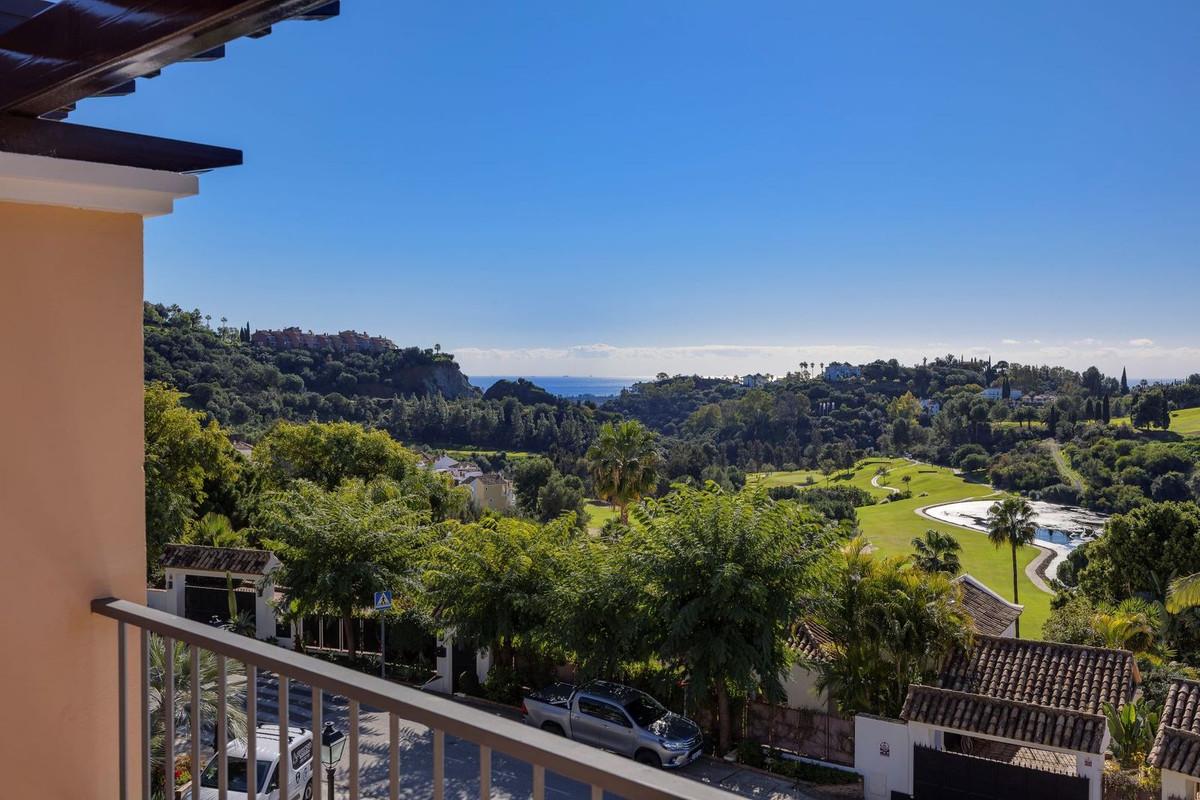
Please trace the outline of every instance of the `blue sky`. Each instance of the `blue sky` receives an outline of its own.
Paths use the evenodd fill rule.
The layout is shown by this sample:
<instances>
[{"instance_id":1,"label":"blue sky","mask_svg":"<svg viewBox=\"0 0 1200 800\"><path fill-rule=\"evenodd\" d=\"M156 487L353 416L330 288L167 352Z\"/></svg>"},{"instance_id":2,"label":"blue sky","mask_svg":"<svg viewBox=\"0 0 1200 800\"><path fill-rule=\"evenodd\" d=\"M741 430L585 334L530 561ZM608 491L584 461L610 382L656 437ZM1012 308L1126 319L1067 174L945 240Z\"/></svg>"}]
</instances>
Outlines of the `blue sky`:
<instances>
[{"instance_id":1,"label":"blue sky","mask_svg":"<svg viewBox=\"0 0 1200 800\"><path fill-rule=\"evenodd\" d=\"M644 375L662 370L719 374L786 370L798 361L972 353L1160 376L1200 371L1195 312L1200 284L1200 3L1068 3L476 3L345 0L341 17L324 23L283 23L267 39L234 42L223 62L175 65L127 98L86 100L74 121L243 148L246 165L202 176L201 194L146 225L146 295L260 327L354 328L456 352L469 373Z\"/></svg>"}]
</instances>

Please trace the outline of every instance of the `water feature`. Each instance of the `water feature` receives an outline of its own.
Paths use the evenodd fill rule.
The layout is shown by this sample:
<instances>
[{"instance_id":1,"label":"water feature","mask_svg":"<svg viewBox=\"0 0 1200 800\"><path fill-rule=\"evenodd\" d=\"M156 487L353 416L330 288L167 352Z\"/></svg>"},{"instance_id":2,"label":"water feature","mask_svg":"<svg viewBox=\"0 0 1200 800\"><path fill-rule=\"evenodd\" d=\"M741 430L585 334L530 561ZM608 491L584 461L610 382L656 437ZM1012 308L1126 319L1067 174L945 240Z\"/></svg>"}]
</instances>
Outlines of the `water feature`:
<instances>
[{"instance_id":1,"label":"water feature","mask_svg":"<svg viewBox=\"0 0 1200 800\"><path fill-rule=\"evenodd\" d=\"M1080 545L1099 537L1109 516L1081 508L1042 501L1029 501L1036 514L1037 530L1034 543L1055 553L1054 558L1046 565L1045 574L1050 578L1056 577L1058 568L1065 556ZM994 504L995 500L971 500L929 507L924 510L926 515L941 521L978 531L987 532L986 522L988 509Z\"/></svg>"}]
</instances>

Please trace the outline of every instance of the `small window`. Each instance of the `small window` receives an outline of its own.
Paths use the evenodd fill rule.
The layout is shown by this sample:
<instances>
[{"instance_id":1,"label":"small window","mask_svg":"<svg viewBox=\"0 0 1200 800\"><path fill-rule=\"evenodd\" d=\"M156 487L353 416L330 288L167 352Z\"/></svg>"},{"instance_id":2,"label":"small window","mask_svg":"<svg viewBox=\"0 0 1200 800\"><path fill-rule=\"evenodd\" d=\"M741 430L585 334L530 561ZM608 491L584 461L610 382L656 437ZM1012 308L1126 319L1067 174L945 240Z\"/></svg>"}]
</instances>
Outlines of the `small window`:
<instances>
[{"instance_id":1,"label":"small window","mask_svg":"<svg viewBox=\"0 0 1200 800\"><path fill-rule=\"evenodd\" d=\"M312 759L313 743L309 740L299 745L291 751L291 760L293 769L298 769Z\"/></svg>"}]
</instances>

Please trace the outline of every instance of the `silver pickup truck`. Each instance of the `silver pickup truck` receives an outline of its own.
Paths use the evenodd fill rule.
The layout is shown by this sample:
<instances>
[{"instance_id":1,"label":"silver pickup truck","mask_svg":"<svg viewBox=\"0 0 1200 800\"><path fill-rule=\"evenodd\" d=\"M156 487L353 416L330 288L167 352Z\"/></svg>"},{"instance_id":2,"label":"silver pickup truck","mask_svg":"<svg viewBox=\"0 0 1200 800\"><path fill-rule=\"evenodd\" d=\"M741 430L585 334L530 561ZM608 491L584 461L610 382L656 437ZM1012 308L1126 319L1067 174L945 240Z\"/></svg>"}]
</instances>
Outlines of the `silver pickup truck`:
<instances>
[{"instance_id":1,"label":"silver pickup truck","mask_svg":"<svg viewBox=\"0 0 1200 800\"><path fill-rule=\"evenodd\" d=\"M686 765L698 758L702 751L703 737L699 725L684 717L670 712L646 693L623 685L604 681L593 681L578 687L571 684L557 683L525 697L522 708L525 723L568 738L615 752L652 766L673 768Z\"/></svg>"}]
</instances>

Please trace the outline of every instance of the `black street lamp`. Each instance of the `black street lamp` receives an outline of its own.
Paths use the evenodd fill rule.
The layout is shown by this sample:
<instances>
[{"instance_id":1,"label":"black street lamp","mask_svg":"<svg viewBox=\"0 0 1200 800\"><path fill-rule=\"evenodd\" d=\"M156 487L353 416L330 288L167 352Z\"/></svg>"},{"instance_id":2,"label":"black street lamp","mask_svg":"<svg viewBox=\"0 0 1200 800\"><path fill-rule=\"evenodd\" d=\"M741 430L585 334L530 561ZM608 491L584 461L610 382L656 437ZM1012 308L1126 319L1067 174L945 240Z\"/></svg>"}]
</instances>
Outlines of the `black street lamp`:
<instances>
[{"instance_id":1,"label":"black street lamp","mask_svg":"<svg viewBox=\"0 0 1200 800\"><path fill-rule=\"evenodd\" d=\"M331 722L326 722L321 737L321 760L326 768L327 774L328 800L334 800L334 788L335 770L342 757L346 744L346 735L336 730Z\"/></svg>"}]
</instances>

